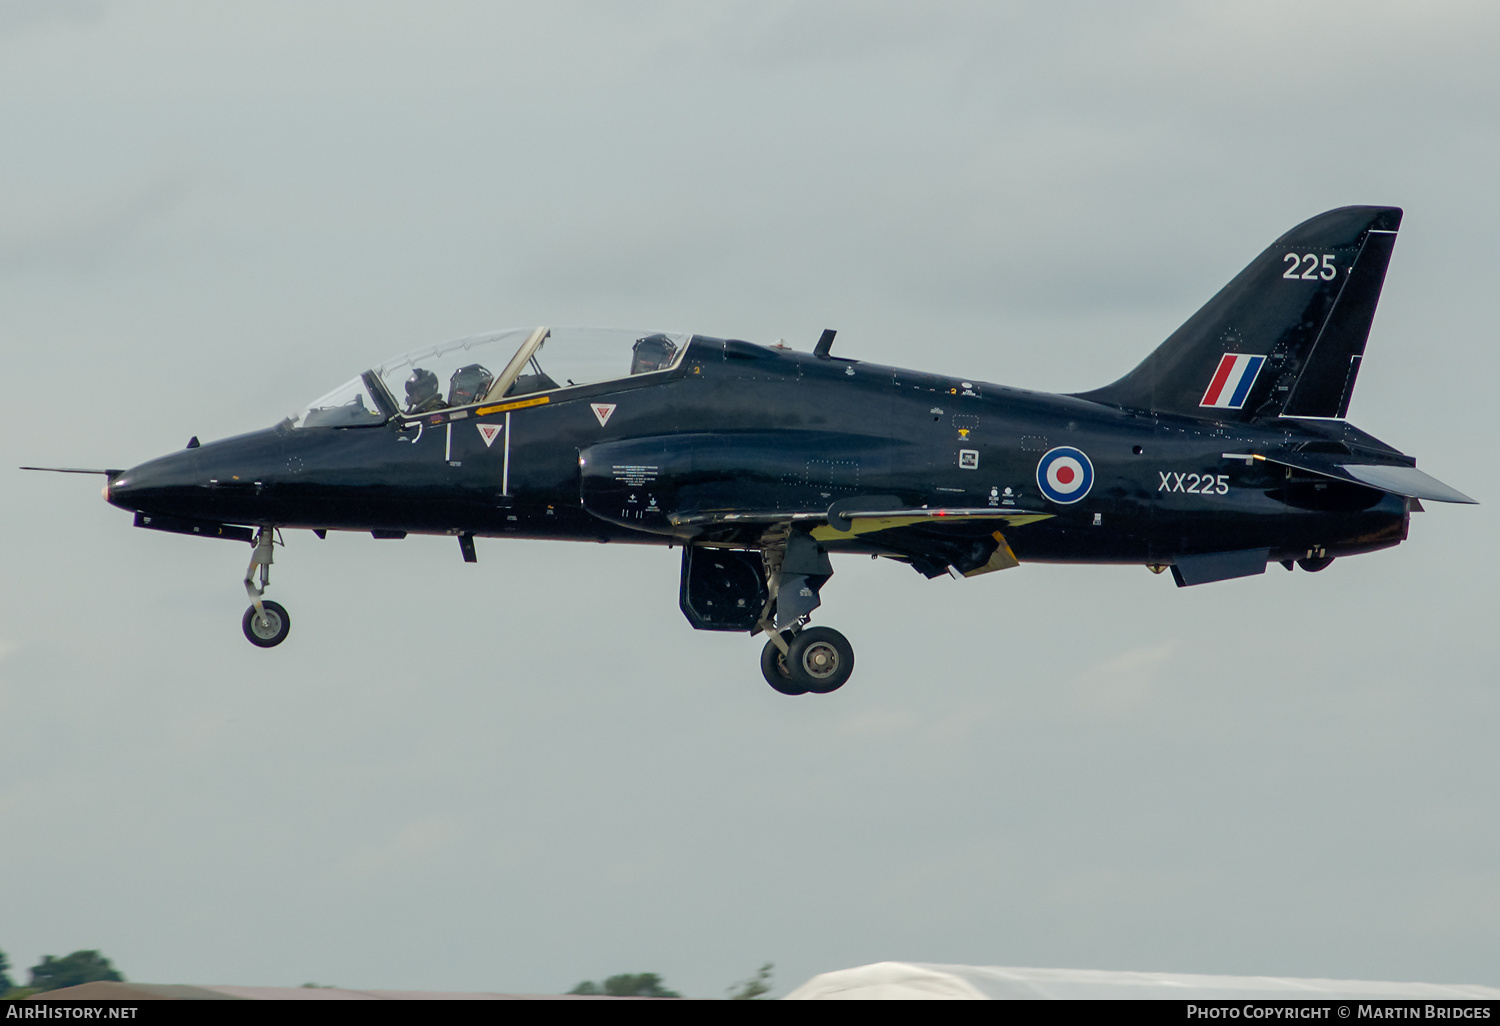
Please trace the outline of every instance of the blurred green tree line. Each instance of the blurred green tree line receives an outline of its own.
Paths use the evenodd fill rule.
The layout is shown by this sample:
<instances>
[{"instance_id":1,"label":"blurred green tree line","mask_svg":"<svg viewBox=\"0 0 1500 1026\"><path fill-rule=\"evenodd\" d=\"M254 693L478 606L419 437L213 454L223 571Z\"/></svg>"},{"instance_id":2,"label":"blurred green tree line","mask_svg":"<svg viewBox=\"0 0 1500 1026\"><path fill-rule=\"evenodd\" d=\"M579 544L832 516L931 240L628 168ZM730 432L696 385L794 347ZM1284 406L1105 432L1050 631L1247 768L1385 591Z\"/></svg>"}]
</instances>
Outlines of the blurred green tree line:
<instances>
[{"instance_id":1,"label":"blurred green tree line","mask_svg":"<svg viewBox=\"0 0 1500 1026\"><path fill-rule=\"evenodd\" d=\"M16 985L9 975L9 961L4 952L0 952L0 996L15 999L33 994L96 981L112 981L123 982L124 978L98 950L80 950L59 958L45 954L41 962L30 968L30 983L23 987Z\"/></svg>"}]
</instances>

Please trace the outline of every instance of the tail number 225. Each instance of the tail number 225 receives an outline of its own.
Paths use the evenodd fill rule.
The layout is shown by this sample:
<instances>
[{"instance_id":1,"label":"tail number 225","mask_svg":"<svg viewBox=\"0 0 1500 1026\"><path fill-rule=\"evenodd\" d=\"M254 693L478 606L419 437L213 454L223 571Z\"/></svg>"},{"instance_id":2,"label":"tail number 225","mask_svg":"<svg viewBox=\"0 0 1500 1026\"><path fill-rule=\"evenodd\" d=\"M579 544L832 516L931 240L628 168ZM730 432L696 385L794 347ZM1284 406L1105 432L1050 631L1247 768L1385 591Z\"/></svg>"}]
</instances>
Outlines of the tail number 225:
<instances>
[{"instance_id":1,"label":"tail number 225","mask_svg":"<svg viewBox=\"0 0 1500 1026\"><path fill-rule=\"evenodd\" d=\"M1287 253L1283 259L1288 265L1281 278L1295 280L1331 280L1336 277L1336 272L1333 255L1326 254L1321 257L1321 262L1316 254Z\"/></svg>"}]
</instances>

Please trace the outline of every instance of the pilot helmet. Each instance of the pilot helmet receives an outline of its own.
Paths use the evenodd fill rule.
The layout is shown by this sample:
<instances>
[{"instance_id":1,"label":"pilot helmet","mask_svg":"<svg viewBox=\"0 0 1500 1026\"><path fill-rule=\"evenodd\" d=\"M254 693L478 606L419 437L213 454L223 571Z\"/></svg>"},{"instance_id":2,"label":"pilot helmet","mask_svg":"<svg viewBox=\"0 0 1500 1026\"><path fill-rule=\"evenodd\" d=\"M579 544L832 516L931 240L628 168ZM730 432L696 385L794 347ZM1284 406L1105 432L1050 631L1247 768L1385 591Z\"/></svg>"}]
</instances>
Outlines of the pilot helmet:
<instances>
[{"instance_id":1,"label":"pilot helmet","mask_svg":"<svg viewBox=\"0 0 1500 1026\"><path fill-rule=\"evenodd\" d=\"M657 333L640 338L635 342L630 374L636 374L659 370L670 366L676 354L676 345L664 334Z\"/></svg>"},{"instance_id":2,"label":"pilot helmet","mask_svg":"<svg viewBox=\"0 0 1500 1026\"><path fill-rule=\"evenodd\" d=\"M438 395L439 388L438 379L432 371L419 367L414 369L405 383L405 390L408 403L410 407L415 407Z\"/></svg>"},{"instance_id":3,"label":"pilot helmet","mask_svg":"<svg viewBox=\"0 0 1500 1026\"><path fill-rule=\"evenodd\" d=\"M480 364L471 364L458 368L450 378L449 404L455 406L470 404L481 400L487 392L494 376Z\"/></svg>"}]
</instances>

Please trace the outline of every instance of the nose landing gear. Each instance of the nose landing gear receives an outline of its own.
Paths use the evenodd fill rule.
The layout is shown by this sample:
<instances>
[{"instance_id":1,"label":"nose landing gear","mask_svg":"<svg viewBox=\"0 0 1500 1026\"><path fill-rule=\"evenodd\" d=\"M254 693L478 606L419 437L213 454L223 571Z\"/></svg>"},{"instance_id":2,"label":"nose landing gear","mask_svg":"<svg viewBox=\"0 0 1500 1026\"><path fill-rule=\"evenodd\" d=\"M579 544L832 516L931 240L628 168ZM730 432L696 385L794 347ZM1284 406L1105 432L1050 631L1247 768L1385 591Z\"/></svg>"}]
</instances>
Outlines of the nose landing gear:
<instances>
[{"instance_id":1,"label":"nose landing gear","mask_svg":"<svg viewBox=\"0 0 1500 1026\"><path fill-rule=\"evenodd\" d=\"M251 559L244 581L246 591L252 603L242 618L242 629L247 639L258 647L267 648L279 645L287 637L290 627L290 618L284 607L273 601L263 599L263 594L269 584L269 567L273 562L274 528L262 526L257 530ZM259 570L259 587L254 583L257 566Z\"/></svg>"}]
</instances>

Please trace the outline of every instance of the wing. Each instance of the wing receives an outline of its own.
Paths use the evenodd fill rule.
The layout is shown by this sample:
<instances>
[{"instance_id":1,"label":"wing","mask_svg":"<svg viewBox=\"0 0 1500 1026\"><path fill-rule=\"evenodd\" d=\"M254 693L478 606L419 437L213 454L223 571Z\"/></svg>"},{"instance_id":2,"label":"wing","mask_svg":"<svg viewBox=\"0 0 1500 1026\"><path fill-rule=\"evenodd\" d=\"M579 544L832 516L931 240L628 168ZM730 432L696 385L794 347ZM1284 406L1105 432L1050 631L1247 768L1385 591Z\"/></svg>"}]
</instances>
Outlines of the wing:
<instances>
[{"instance_id":1,"label":"wing","mask_svg":"<svg viewBox=\"0 0 1500 1026\"><path fill-rule=\"evenodd\" d=\"M930 578L949 571L969 575L1018 565L1004 533L1053 516L1043 511L996 507L919 507L915 495L848 495L824 507L829 492L850 491L853 480L818 483L814 476L833 467L857 467L861 460L899 461L908 447L896 440L822 432L782 431L723 434L701 433L634 438L596 444L580 452L581 500L584 510L607 522L692 543L732 548L769 548L782 543L795 528L828 549L874 553L906 561ZM772 496L786 504L776 509L759 505Z\"/></svg>"},{"instance_id":2,"label":"wing","mask_svg":"<svg viewBox=\"0 0 1500 1026\"><path fill-rule=\"evenodd\" d=\"M970 577L1020 565L1004 533L1051 518L1053 514L1022 510L1002 510L994 508L893 508L874 501L862 509L857 500L846 500L824 511L736 510L668 514L667 520L680 531L716 540L751 542L796 526L806 526L812 539L836 549L843 543L858 540L862 549L875 549L911 565L929 578L949 573Z\"/></svg>"}]
</instances>

